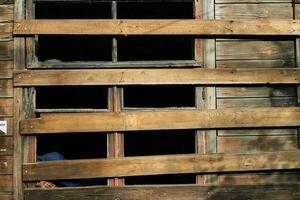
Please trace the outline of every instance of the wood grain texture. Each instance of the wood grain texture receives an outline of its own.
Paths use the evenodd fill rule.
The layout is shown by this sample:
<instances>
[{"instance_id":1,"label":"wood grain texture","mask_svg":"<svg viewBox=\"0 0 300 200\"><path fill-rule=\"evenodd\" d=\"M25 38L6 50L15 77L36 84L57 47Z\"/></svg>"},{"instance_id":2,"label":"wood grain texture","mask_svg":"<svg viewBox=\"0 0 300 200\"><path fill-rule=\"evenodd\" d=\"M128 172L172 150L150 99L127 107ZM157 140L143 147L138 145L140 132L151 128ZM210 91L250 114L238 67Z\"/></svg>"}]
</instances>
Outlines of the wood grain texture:
<instances>
[{"instance_id":1,"label":"wood grain texture","mask_svg":"<svg viewBox=\"0 0 300 200\"><path fill-rule=\"evenodd\" d=\"M271 60L246 60L222 60L216 61L216 64L217 68L249 68L253 67L258 68L294 68L296 64L294 58L287 58L289 59Z\"/></svg>"},{"instance_id":2,"label":"wood grain texture","mask_svg":"<svg viewBox=\"0 0 300 200\"><path fill-rule=\"evenodd\" d=\"M188 185L184 186L180 185L174 186L167 186L163 185L153 186L135 186L113 187L99 187L77 188L67 188L43 190L35 189L27 189L25 192L25 200L38 200L42 199L53 200L75 200L73 199L90 200L98 199L105 200L115 200L119 199L126 200L140 200L144 199L151 200L183 200L181 199L190 200L212 200L214 199L231 200L245 199L250 200L266 200L264 199L281 200L287 199L296 200L300 198L299 192L300 188L299 184L260 185L236 185L226 186L222 185L218 186L204 186Z\"/></svg>"},{"instance_id":3,"label":"wood grain texture","mask_svg":"<svg viewBox=\"0 0 300 200\"><path fill-rule=\"evenodd\" d=\"M0 136L0 155L12 155L13 153L13 138L10 136Z\"/></svg>"},{"instance_id":4,"label":"wood grain texture","mask_svg":"<svg viewBox=\"0 0 300 200\"><path fill-rule=\"evenodd\" d=\"M279 41L257 40L225 40L217 42L216 47L217 52L216 59L219 60L239 60L243 59L254 60L258 60L262 59L266 60L270 60L274 59L283 60L291 59L295 58L294 45L294 41L290 40L284 41ZM255 67L256 65L248 67Z\"/></svg>"},{"instance_id":5,"label":"wood grain texture","mask_svg":"<svg viewBox=\"0 0 300 200\"><path fill-rule=\"evenodd\" d=\"M287 128L285 129L245 129L235 130L231 129L223 130L219 130L218 133L219 136L244 136L242 135L249 136L269 136L290 135L296 135L297 133L296 129L293 129Z\"/></svg>"},{"instance_id":6,"label":"wood grain texture","mask_svg":"<svg viewBox=\"0 0 300 200\"><path fill-rule=\"evenodd\" d=\"M0 79L0 97L13 97L13 83L12 79Z\"/></svg>"},{"instance_id":7,"label":"wood grain texture","mask_svg":"<svg viewBox=\"0 0 300 200\"><path fill-rule=\"evenodd\" d=\"M127 112L113 113L77 113L44 115L43 117L23 120L20 123L20 132L23 134L33 134L72 132L100 132L146 130L191 129L201 129L249 127L273 127L296 126L300 126L300 108L296 107L291 107L289 108L254 108L232 109L202 110L186 110L148 111Z\"/></svg>"},{"instance_id":8,"label":"wood grain texture","mask_svg":"<svg viewBox=\"0 0 300 200\"><path fill-rule=\"evenodd\" d=\"M13 172L13 157L11 156L0 156L0 174L12 174Z\"/></svg>"},{"instance_id":9,"label":"wood grain texture","mask_svg":"<svg viewBox=\"0 0 300 200\"><path fill-rule=\"evenodd\" d=\"M46 180L66 179L87 178L140 176L145 175L174 174L197 173L223 172L268 170L289 169L296 169L300 167L300 161L298 158L300 155L300 151L285 151L281 152L274 152L246 154L206 154L200 155L195 154L179 155L157 156L147 156L133 157L102 159L80 160L49 161L45 162L23 164L23 178L25 181Z\"/></svg>"},{"instance_id":10,"label":"wood grain texture","mask_svg":"<svg viewBox=\"0 0 300 200\"><path fill-rule=\"evenodd\" d=\"M13 182L12 177L13 179L12 175L0 175L0 191L3 192L12 192L13 190L13 184L12 184Z\"/></svg>"},{"instance_id":11,"label":"wood grain texture","mask_svg":"<svg viewBox=\"0 0 300 200\"><path fill-rule=\"evenodd\" d=\"M0 98L0 116L12 116L13 114L13 99L11 98Z\"/></svg>"},{"instance_id":12,"label":"wood grain texture","mask_svg":"<svg viewBox=\"0 0 300 200\"><path fill-rule=\"evenodd\" d=\"M219 84L278 84L284 83L291 84L298 84L300 81L300 69L219 69L210 69L198 68L194 69L117 69L71 70L37 70L19 71L15 73L14 80L14 86L35 86L58 85L151 85L174 84L210 84L214 85Z\"/></svg>"},{"instance_id":13,"label":"wood grain texture","mask_svg":"<svg viewBox=\"0 0 300 200\"><path fill-rule=\"evenodd\" d=\"M270 135L264 136L248 136L244 135L244 136L218 137L218 152L221 153L244 153L268 151L269 152L293 150L297 150L297 135L292 135L268 136Z\"/></svg>"},{"instance_id":14,"label":"wood grain texture","mask_svg":"<svg viewBox=\"0 0 300 200\"><path fill-rule=\"evenodd\" d=\"M7 41L12 40L12 30L13 24L11 23L0 23L0 41Z\"/></svg>"},{"instance_id":15,"label":"wood grain texture","mask_svg":"<svg viewBox=\"0 0 300 200\"><path fill-rule=\"evenodd\" d=\"M289 35L298 36L300 33L300 22L296 20L245 20L243 21L225 20L149 20L82 20L75 19L77 20L16 20L14 26L14 35L35 34L77 34L82 35L86 34L91 35L99 35L97 34L106 35L272 35L276 36L281 35Z\"/></svg>"},{"instance_id":16,"label":"wood grain texture","mask_svg":"<svg viewBox=\"0 0 300 200\"><path fill-rule=\"evenodd\" d=\"M11 41L6 41L4 42L0 41L0 60L13 60L13 42Z\"/></svg>"},{"instance_id":17,"label":"wood grain texture","mask_svg":"<svg viewBox=\"0 0 300 200\"><path fill-rule=\"evenodd\" d=\"M12 22L13 20L13 16L14 6L12 5L0 5L0 23L7 22Z\"/></svg>"}]
</instances>

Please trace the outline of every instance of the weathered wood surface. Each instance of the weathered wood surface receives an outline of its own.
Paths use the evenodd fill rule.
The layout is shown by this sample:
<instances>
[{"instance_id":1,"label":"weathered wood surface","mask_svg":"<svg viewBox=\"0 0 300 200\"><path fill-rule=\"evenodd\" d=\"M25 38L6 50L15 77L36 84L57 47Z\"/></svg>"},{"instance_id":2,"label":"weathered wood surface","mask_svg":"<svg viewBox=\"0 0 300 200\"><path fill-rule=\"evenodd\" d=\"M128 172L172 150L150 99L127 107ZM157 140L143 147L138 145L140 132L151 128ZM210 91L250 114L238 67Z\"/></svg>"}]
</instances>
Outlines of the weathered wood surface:
<instances>
[{"instance_id":1,"label":"weathered wood surface","mask_svg":"<svg viewBox=\"0 0 300 200\"><path fill-rule=\"evenodd\" d=\"M236 130L232 129L222 130L218 130L218 135L221 136L244 136L242 135L251 136L262 136L271 135L269 136L277 135L275 136L282 135L296 135L297 133L296 129L292 129L288 128L286 129L244 129Z\"/></svg>"},{"instance_id":2,"label":"weathered wood surface","mask_svg":"<svg viewBox=\"0 0 300 200\"><path fill-rule=\"evenodd\" d=\"M90 200L98 199L105 200L115 200L119 199L126 200L141 200L145 199L150 200L183 200L181 199L190 200L208 200L212 199L233 200L245 199L250 200L266 200L264 199L281 200L287 199L296 200L300 198L299 192L300 188L299 184L293 184L261 185L236 185L226 186L222 185L216 186L205 186L187 185L167 186L163 185L151 186L134 186L112 187L99 187L77 188L67 188L43 190L39 189L25 189L25 200L38 200L42 199L53 200L75 200L73 199Z\"/></svg>"},{"instance_id":3,"label":"weathered wood surface","mask_svg":"<svg viewBox=\"0 0 300 200\"><path fill-rule=\"evenodd\" d=\"M297 148L297 135L288 135L272 136L266 135L268 136L251 136L243 135L245 136L218 137L218 143L217 141L218 151L220 153L244 153L268 151L268 152L275 151L279 151L296 150Z\"/></svg>"},{"instance_id":4,"label":"weathered wood surface","mask_svg":"<svg viewBox=\"0 0 300 200\"><path fill-rule=\"evenodd\" d=\"M238 60L238 58L237 58L233 60L220 60L216 61L216 64L218 68L249 68L253 67L258 68L291 68L295 67L295 61L293 57L285 59L283 59L278 60L278 59L273 60L267 58L263 60ZM243 48L247 48L247 46L245 47L240 47Z\"/></svg>"},{"instance_id":5,"label":"weathered wood surface","mask_svg":"<svg viewBox=\"0 0 300 200\"><path fill-rule=\"evenodd\" d=\"M0 136L0 155L12 155L13 153L13 138L10 136Z\"/></svg>"},{"instance_id":6,"label":"weathered wood surface","mask_svg":"<svg viewBox=\"0 0 300 200\"><path fill-rule=\"evenodd\" d=\"M289 86L273 86L255 87L251 86L253 87L219 87L217 88L218 98L243 98L250 97L258 98L277 97L296 97L297 95L297 91L295 87Z\"/></svg>"},{"instance_id":7,"label":"weathered wood surface","mask_svg":"<svg viewBox=\"0 0 300 200\"><path fill-rule=\"evenodd\" d=\"M3 200L13 200L13 197L11 193L0 193L0 199Z\"/></svg>"},{"instance_id":8,"label":"weathered wood surface","mask_svg":"<svg viewBox=\"0 0 300 200\"><path fill-rule=\"evenodd\" d=\"M254 173L256 174L250 173L237 173L222 175L222 174L218 176L219 178L219 183L222 184L229 184L227 185L236 184L256 184L254 185L260 184L264 184L268 183L271 184L280 183L284 183L297 182L298 180L298 172L295 170L288 172L281 172L265 173Z\"/></svg>"},{"instance_id":9,"label":"weathered wood surface","mask_svg":"<svg viewBox=\"0 0 300 200\"><path fill-rule=\"evenodd\" d=\"M97 34L106 35L271 35L275 36L282 35L287 35L296 36L300 35L300 22L296 20L245 20L241 21L227 20L114 20L77 20L16 20L14 26L14 35L35 34L77 34L82 35L86 34L91 35L99 35Z\"/></svg>"},{"instance_id":10,"label":"weathered wood surface","mask_svg":"<svg viewBox=\"0 0 300 200\"><path fill-rule=\"evenodd\" d=\"M0 60L13 60L13 42L11 41L4 41L2 42L1 40L0 45Z\"/></svg>"},{"instance_id":11,"label":"weathered wood surface","mask_svg":"<svg viewBox=\"0 0 300 200\"><path fill-rule=\"evenodd\" d=\"M12 5L0 5L0 23L7 22L12 22L13 20L13 16L14 6Z\"/></svg>"},{"instance_id":12,"label":"weathered wood surface","mask_svg":"<svg viewBox=\"0 0 300 200\"><path fill-rule=\"evenodd\" d=\"M11 156L0 156L0 174L12 174L13 172L13 157Z\"/></svg>"},{"instance_id":13,"label":"weathered wood surface","mask_svg":"<svg viewBox=\"0 0 300 200\"><path fill-rule=\"evenodd\" d=\"M0 192L1 190L0 194L2 192L12 192L13 190L13 184L12 175L0 175Z\"/></svg>"},{"instance_id":14,"label":"weathered wood surface","mask_svg":"<svg viewBox=\"0 0 300 200\"><path fill-rule=\"evenodd\" d=\"M0 97L13 97L13 83L12 79L0 79ZM1 70L0 72L0 77L1 75Z\"/></svg>"},{"instance_id":15,"label":"weathered wood surface","mask_svg":"<svg viewBox=\"0 0 300 200\"><path fill-rule=\"evenodd\" d=\"M286 107L297 106L297 97L270 97L268 98L225 98L217 99L217 107L221 109L224 108L237 108L246 107L250 108L267 107Z\"/></svg>"},{"instance_id":16,"label":"weathered wood surface","mask_svg":"<svg viewBox=\"0 0 300 200\"><path fill-rule=\"evenodd\" d=\"M223 19L227 20L232 19L232 20L241 19L265 19L269 18L276 19L292 19L293 17L293 10L292 6L291 1L288 3L282 3L283 1L279 3L274 3L274 1L271 2L273 3L261 3L262 1L260 0L259 3L248 3L251 1L245 1L245 3L241 3L240 1L235 2L237 3L229 2L232 4L216 4L215 7L215 14L216 19Z\"/></svg>"},{"instance_id":17,"label":"weathered wood surface","mask_svg":"<svg viewBox=\"0 0 300 200\"><path fill-rule=\"evenodd\" d=\"M236 172L265 170L296 169L300 167L300 161L298 158L300 155L300 151L283 151L281 152L255 153L251 154L207 154L199 155L195 154L179 155L157 156L147 156L104 159L76 160L51 161L23 164L23 178L25 181L46 180L66 179L87 178L140 176L147 175L172 174L197 173L226 172Z\"/></svg>"},{"instance_id":18,"label":"weathered wood surface","mask_svg":"<svg viewBox=\"0 0 300 200\"><path fill-rule=\"evenodd\" d=\"M40 118L27 119L20 122L20 132L23 134L33 134L72 132L103 132L124 131L147 130L190 129L200 129L257 127L269 127L300 126L300 108L296 107L291 107L289 108L254 108L232 109L202 110L186 110L146 111L111 113L85 113L51 114L48 117L46 114Z\"/></svg>"},{"instance_id":19,"label":"weathered wood surface","mask_svg":"<svg viewBox=\"0 0 300 200\"><path fill-rule=\"evenodd\" d=\"M13 114L13 99L11 98L0 98L0 116L12 116Z\"/></svg>"},{"instance_id":20,"label":"weathered wood surface","mask_svg":"<svg viewBox=\"0 0 300 200\"><path fill-rule=\"evenodd\" d=\"M300 80L300 69L229 69L209 69L198 68L194 69L123 69L118 70L114 69L72 70L37 70L19 71L15 73L14 80L14 86L35 86L58 85L136 85L185 84L210 84L214 85L221 84L280 84L284 83L289 84L299 84Z\"/></svg>"}]
</instances>

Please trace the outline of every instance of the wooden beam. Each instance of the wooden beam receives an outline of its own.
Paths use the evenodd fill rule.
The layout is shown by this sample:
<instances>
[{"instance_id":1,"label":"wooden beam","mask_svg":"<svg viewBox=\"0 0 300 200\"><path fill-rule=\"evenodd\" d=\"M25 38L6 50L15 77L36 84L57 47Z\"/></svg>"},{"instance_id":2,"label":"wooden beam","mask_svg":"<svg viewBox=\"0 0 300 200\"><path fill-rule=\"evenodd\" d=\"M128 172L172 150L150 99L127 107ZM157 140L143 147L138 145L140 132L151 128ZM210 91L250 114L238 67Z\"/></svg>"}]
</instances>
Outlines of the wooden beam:
<instances>
[{"instance_id":1,"label":"wooden beam","mask_svg":"<svg viewBox=\"0 0 300 200\"><path fill-rule=\"evenodd\" d=\"M230 84L234 85L241 84L300 84L300 69L220 69L213 69L195 68L193 69L101 69L79 70L35 70L19 71L15 73L14 80L14 86L32 86L67 85L152 85L175 84L211 84L209 85Z\"/></svg>"},{"instance_id":2,"label":"wooden beam","mask_svg":"<svg viewBox=\"0 0 300 200\"><path fill-rule=\"evenodd\" d=\"M16 20L14 26L14 35L50 34L93 35L175 35L272 35L276 36L281 35L291 35L296 36L300 35L300 21L296 20L245 20L241 21L237 20L202 20L196 19L186 20L188 19L180 20L176 19L170 20L150 20L152 19L142 20L129 19L121 20L114 19L96 20L71 19L65 20L59 19L61 20Z\"/></svg>"},{"instance_id":3,"label":"wooden beam","mask_svg":"<svg viewBox=\"0 0 300 200\"><path fill-rule=\"evenodd\" d=\"M23 178L25 181L46 180L74 179L85 178L123 177L136 176L170 174L201 173L226 172L238 172L247 171L270 170L293 169L300 168L300 151L284 151L280 152L272 152L245 154L206 154L200 155L195 154L177 155L127 157L123 158L99 159L77 160L52 161L33 163L23 164Z\"/></svg>"},{"instance_id":4,"label":"wooden beam","mask_svg":"<svg viewBox=\"0 0 300 200\"><path fill-rule=\"evenodd\" d=\"M300 199L300 185L296 183L281 184L238 185L219 185L207 186L185 185L180 185L168 186L164 185L146 186L136 186L114 187L100 187L68 188L60 188L43 190L39 189L26 189L24 193L26 200L38 200L42 199L53 200L93 200L97 199L106 200L115 200L119 199L126 200L133 200L131 199L141 200L145 199L150 200L183 200L181 199L190 200L207 200L211 199L234 200L240 199L255 200L266 200L264 199L282 200L287 199L292 200L296 200Z\"/></svg>"},{"instance_id":5,"label":"wooden beam","mask_svg":"<svg viewBox=\"0 0 300 200\"><path fill-rule=\"evenodd\" d=\"M300 125L300 107L290 107L288 108L246 108L228 109L206 110L185 110L145 111L110 113L73 113L44 115L40 118L26 119L20 122L20 134L26 134L62 133L69 132L102 132L125 131L150 130L203 129L225 128L268 127L292 127Z\"/></svg>"}]
</instances>

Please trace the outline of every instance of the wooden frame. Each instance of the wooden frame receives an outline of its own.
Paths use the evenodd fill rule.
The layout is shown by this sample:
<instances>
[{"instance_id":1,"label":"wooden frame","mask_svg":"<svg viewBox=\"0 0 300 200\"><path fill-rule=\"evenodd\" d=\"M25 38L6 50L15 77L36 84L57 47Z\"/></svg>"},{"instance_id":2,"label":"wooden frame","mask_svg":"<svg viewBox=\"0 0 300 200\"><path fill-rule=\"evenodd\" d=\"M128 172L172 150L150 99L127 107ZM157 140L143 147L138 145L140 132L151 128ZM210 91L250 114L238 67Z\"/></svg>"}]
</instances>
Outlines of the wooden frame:
<instances>
[{"instance_id":1,"label":"wooden frame","mask_svg":"<svg viewBox=\"0 0 300 200\"><path fill-rule=\"evenodd\" d=\"M300 108L296 107L290 107L288 108L255 108L233 109L201 110L191 110L147 111L111 113L79 113L57 114L52 114L44 115L40 118L27 119L20 122L20 134L26 134L60 133L67 132L103 132L149 130L190 129L202 129L225 128L270 127L282 127L286 126L291 127L295 127L300 125Z\"/></svg>"},{"instance_id":2,"label":"wooden frame","mask_svg":"<svg viewBox=\"0 0 300 200\"><path fill-rule=\"evenodd\" d=\"M23 164L23 178L25 181L46 180L58 180L86 178L96 178L119 177L153 175L166 174L203 173L224 172L236 172L265 170L288 169L295 169L300 168L300 161L298 158L300 155L300 151L285 151L281 152L273 152L242 154L218 154L198 155L194 154L180 155L154 156L147 156L105 159L73 160L53 161Z\"/></svg>"},{"instance_id":3,"label":"wooden frame","mask_svg":"<svg viewBox=\"0 0 300 200\"><path fill-rule=\"evenodd\" d=\"M191 20L120 20L116 19L108 20L89 20L76 19L72 20L16 20L14 26L14 34L17 35L49 34L94 35L170 35L247 35L263 35L276 36L281 35L300 36L300 22L297 20L246 20L242 21L228 20L201 20L197 19Z\"/></svg>"},{"instance_id":4,"label":"wooden frame","mask_svg":"<svg viewBox=\"0 0 300 200\"><path fill-rule=\"evenodd\" d=\"M31 189L24 190L26 199L37 200L43 199L54 200L72 200L75 196L82 200L93 200L97 198L104 200L114 200L121 199L128 200L132 199L163 200L196 200L219 199L246 199L250 200L265 199L285 199L296 200L300 198L299 189L300 191L300 185L296 183L282 184L277 184L237 185L211 185L207 186L185 185L168 186L164 185L148 186L136 186L114 187L96 187L74 188L64 188L43 190Z\"/></svg>"},{"instance_id":5,"label":"wooden frame","mask_svg":"<svg viewBox=\"0 0 300 200\"><path fill-rule=\"evenodd\" d=\"M299 84L300 80L300 69L209 69L198 68L194 69L117 69L71 70L40 70L20 71L15 73L14 84L16 86L36 86L59 85L144 85L179 84L194 84L192 85L206 84L214 85L233 84Z\"/></svg>"}]
</instances>

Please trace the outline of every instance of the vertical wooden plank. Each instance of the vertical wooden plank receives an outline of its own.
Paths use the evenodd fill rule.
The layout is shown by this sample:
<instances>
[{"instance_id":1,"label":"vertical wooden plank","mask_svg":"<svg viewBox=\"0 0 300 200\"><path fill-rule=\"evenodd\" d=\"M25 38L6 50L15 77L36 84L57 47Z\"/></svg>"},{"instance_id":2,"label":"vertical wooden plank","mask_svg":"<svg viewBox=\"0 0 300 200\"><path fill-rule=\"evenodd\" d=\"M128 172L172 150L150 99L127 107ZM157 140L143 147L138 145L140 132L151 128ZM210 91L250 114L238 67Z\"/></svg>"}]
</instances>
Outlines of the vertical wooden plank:
<instances>
[{"instance_id":1,"label":"vertical wooden plank","mask_svg":"<svg viewBox=\"0 0 300 200\"><path fill-rule=\"evenodd\" d=\"M21 88L15 88L14 91L14 153L13 186L14 190L13 197L14 200L23 200L23 196L22 173L22 161L23 163L22 156L22 138L19 132L19 122L22 118L22 111L23 109L22 104L23 94ZM20 70L24 69L25 65L25 39L21 37L17 37L19 38L14 38L14 70ZM25 0L15 0L14 13L14 19L25 19Z\"/></svg>"},{"instance_id":2,"label":"vertical wooden plank","mask_svg":"<svg viewBox=\"0 0 300 200\"><path fill-rule=\"evenodd\" d=\"M298 37L296 40L296 67L299 68L300 66L300 40ZM300 5L299 3L295 3L294 8L294 15L295 19L300 19ZM297 99L298 107L300 104L300 86L298 86L297 89ZM298 140L297 138L298 144L297 146L299 150L300 144L300 138L299 140L300 134L300 128L297 129L297 134ZM298 173L298 181L300 181L300 170Z\"/></svg>"},{"instance_id":3,"label":"vertical wooden plank","mask_svg":"<svg viewBox=\"0 0 300 200\"><path fill-rule=\"evenodd\" d=\"M115 158L124 156L124 137L122 133L114 132L116 133L112 133L108 134L108 157L113 157ZM112 112L119 112L121 111L122 103L122 89L115 86L111 88L109 88L109 94L108 92L109 98L109 111ZM112 62L116 62L118 61L117 50L117 39L115 36L112 40ZM112 179L108 179L108 185L111 186L120 186L125 184L125 179L118 178L114 178ZM111 5L111 9L112 17L113 19L117 19L117 2L112 0Z\"/></svg>"}]
</instances>

